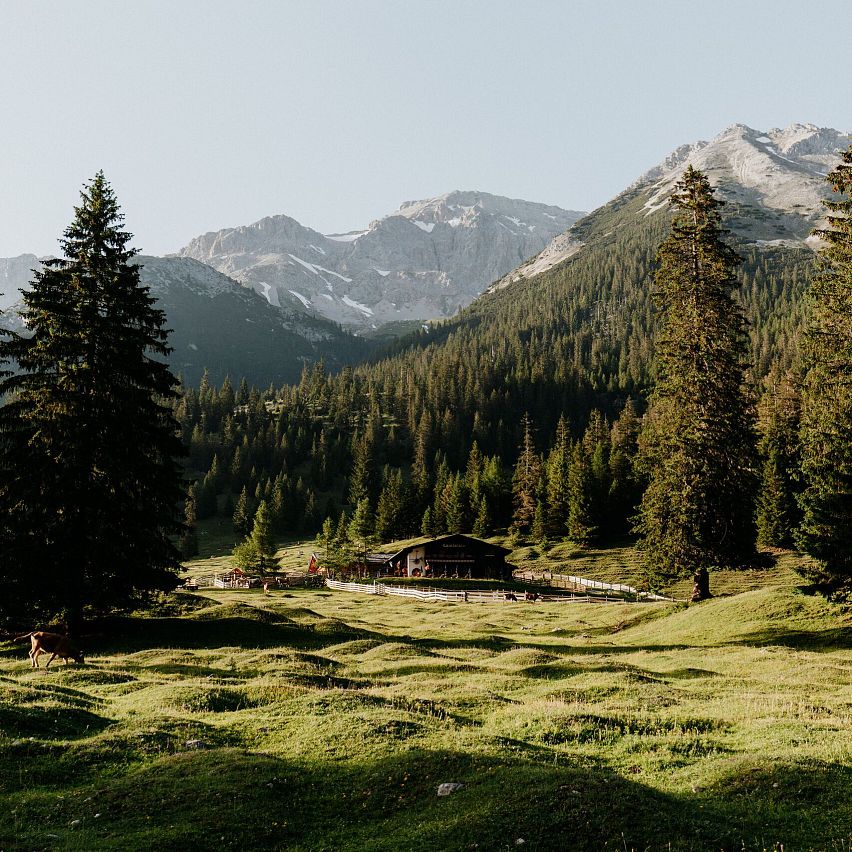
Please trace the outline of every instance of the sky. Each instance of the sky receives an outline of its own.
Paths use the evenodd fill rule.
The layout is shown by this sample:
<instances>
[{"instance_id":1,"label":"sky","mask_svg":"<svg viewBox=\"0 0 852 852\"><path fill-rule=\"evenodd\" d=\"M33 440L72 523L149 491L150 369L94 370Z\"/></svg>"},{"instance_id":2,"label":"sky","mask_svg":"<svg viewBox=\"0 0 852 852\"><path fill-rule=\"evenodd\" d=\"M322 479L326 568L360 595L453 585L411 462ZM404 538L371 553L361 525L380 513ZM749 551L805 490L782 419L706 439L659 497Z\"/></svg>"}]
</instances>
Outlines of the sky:
<instances>
[{"instance_id":1,"label":"sky","mask_svg":"<svg viewBox=\"0 0 852 852\"><path fill-rule=\"evenodd\" d=\"M735 122L765 130L801 122L852 130L852 52L848 48L852 2L824 0L816 8L785 0L425 0L132 0L0 0L0 257L55 253L83 184L102 168L115 189L137 248L151 255L176 251L196 235L284 213L325 234L359 229L408 201L466 188L589 211L610 199L680 144L711 138Z\"/></svg>"}]
</instances>

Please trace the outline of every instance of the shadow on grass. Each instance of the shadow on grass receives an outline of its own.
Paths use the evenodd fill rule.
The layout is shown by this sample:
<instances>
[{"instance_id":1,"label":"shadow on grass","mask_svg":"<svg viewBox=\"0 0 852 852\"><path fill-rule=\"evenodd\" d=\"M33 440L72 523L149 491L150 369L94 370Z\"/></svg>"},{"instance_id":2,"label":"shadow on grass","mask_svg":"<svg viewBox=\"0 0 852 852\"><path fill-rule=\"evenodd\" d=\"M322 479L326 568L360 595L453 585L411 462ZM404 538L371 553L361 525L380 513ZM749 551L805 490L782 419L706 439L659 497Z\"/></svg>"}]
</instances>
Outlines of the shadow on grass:
<instances>
[{"instance_id":1,"label":"shadow on grass","mask_svg":"<svg viewBox=\"0 0 852 852\"><path fill-rule=\"evenodd\" d=\"M622 775L603 765L554 765L550 752L540 757L507 741L502 754L413 749L378 759L299 763L230 748L165 755L148 764L134 765L106 781L98 780L62 799L39 787L16 791L0 814L0 842L10 848L42 848L49 846L99 849L148 847L198 849L236 847L244 849L425 850L454 850L523 848L529 850L675 849L679 850L803 848L845 848L852 813L846 792L852 782L851 768L834 764L789 764L781 766L735 766L710 789L686 795L666 794L644 785L640 775ZM438 784L450 781L465 785L447 798L436 796Z\"/></svg>"},{"instance_id":2,"label":"shadow on grass","mask_svg":"<svg viewBox=\"0 0 852 852\"><path fill-rule=\"evenodd\" d=\"M730 644L753 646L783 646L802 650L819 651L846 650L852 648L852 631L848 627L813 631L786 629L782 627L766 627Z\"/></svg>"},{"instance_id":3,"label":"shadow on grass","mask_svg":"<svg viewBox=\"0 0 852 852\"><path fill-rule=\"evenodd\" d=\"M302 625L285 619L269 622L238 615L206 619L172 617L152 618L114 617L97 623L97 634L87 638L86 645L88 653L103 655L132 653L153 648L201 649L207 648L234 647L242 649L268 649L286 647L314 650L357 637L370 638L382 635L351 628L343 622L331 625L326 621L320 623L320 631L313 625Z\"/></svg>"},{"instance_id":4,"label":"shadow on grass","mask_svg":"<svg viewBox=\"0 0 852 852\"><path fill-rule=\"evenodd\" d=\"M1 703L0 708L0 731L10 738L71 739L93 735L111 724L111 720L85 709L65 706L41 706L30 704L11 704Z\"/></svg>"}]
</instances>

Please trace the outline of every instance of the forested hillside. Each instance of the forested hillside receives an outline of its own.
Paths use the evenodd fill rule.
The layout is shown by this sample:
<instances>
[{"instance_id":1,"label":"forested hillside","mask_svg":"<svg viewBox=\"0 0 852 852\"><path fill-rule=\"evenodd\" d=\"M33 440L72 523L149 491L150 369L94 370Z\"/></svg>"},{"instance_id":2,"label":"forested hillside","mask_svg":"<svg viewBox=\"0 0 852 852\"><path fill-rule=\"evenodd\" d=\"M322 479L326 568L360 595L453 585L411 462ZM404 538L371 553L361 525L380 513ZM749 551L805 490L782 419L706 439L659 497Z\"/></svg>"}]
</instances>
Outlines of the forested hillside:
<instances>
[{"instance_id":1,"label":"forested hillside","mask_svg":"<svg viewBox=\"0 0 852 852\"><path fill-rule=\"evenodd\" d=\"M194 490L198 516L237 511L241 532L260 500L268 500L280 531L311 533L324 521L367 496L379 536L476 529L480 534L513 523L521 534L571 536L580 541L627 531L639 483L632 464L639 416L654 375L652 282L656 249L668 232L671 216L664 208L647 216L647 192L633 189L578 223L571 233L585 244L574 256L541 275L492 290L454 318L399 340L372 362L331 375L321 366L305 370L300 384L262 393L203 387L189 391L178 413L191 448L191 471L199 478ZM738 295L747 314L753 364L750 379L757 397L796 363L803 294L813 268L813 252L803 246L748 243L734 232L728 238L743 257ZM726 220L734 229L750 211L729 205ZM534 468L512 472L524 446ZM574 505L573 531L567 509Z\"/></svg>"}]
</instances>

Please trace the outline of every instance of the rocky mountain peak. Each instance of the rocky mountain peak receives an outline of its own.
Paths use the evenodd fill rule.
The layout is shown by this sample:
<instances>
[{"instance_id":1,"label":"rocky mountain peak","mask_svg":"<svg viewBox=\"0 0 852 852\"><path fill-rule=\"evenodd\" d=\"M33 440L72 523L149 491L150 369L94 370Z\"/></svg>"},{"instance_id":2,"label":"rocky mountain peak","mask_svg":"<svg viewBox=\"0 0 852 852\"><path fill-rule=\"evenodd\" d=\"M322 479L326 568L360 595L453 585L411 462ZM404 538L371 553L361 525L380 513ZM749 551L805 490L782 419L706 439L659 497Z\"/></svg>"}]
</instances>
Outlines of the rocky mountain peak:
<instances>
[{"instance_id":1,"label":"rocky mountain peak","mask_svg":"<svg viewBox=\"0 0 852 852\"><path fill-rule=\"evenodd\" d=\"M711 141L683 146L633 184L634 189L650 188L650 196L645 205L646 216L665 205L675 183L688 165L705 172L722 197L736 204L768 209L778 214L797 217L801 225L790 235L803 240L823 213L822 200L827 194L824 177L837 161L840 150L848 146L850 137L831 128L820 128L810 124L794 124L785 129L757 130L743 124L736 124L727 128Z\"/></svg>"},{"instance_id":2,"label":"rocky mountain peak","mask_svg":"<svg viewBox=\"0 0 852 852\"><path fill-rule=\"evenodd\" d=\"M499 289L517 280L534 277L577 253L602 227L607 235L632 218L652 216L667 210L672 189L689 165L706 173L719 195L728 202L728 226L741 238L756 244L812 246L815 239L809 235L822 221L825 213L822 201L831 193L824 177L839 161L839 153L850 145L850 135L837 130L804 123L795 123L784 129L758 130L744 124L732 124L710 141L699 141L679 146L658 164L643 174L612 201L553 239L543 251L505 276L493 289Z\"/></svg>"},{"instance_id":3,"label":"rocky mountain peak","mask_svg":"<svg viewBox=\"0 0 852 852\"><path fill-rule=\"evenodd\" d=\"M371 223L367 229L323 235L286 216L269 217L251 225L207 234L193 240L180 254L204 262L259 292L273 305L298 309L356 328L375 328L387 322L409 322L450 316L478 296L490 283L545 247L551 238L567 229L583 213L476 191L454 191L437 197L404 203L395 212Z\"/></svg>"}]
</instances>

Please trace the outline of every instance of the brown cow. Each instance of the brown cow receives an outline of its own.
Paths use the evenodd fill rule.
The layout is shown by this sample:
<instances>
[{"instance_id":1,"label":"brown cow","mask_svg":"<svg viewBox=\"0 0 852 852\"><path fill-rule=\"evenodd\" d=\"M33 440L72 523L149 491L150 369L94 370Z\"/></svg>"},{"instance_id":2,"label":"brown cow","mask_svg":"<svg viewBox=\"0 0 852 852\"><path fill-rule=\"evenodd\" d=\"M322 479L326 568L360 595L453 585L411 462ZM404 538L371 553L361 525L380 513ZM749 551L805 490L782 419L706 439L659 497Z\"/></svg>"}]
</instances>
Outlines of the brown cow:
<instances>
[{"instance_id":1,"label":"brown cow","mask_svg":"<svg viewBox=\"0 0 852 852\"><path fill-rule=\"evenodd\" d=\"M31 659L32 667L39 667L38 658L43 652L52 654L46 665L46 669L57 656L64 659L67 666L69 658L80 664L84 664L84 655L70 641L67 636L43 631L37 631L14 638L16 642L27 638L31 638L31 650L28 655Z\"/></svg>"}]
</instances>

